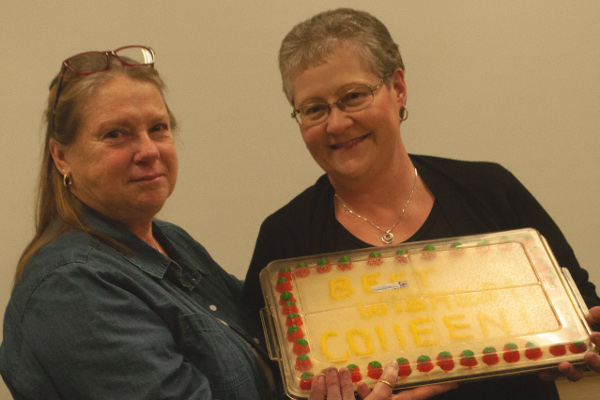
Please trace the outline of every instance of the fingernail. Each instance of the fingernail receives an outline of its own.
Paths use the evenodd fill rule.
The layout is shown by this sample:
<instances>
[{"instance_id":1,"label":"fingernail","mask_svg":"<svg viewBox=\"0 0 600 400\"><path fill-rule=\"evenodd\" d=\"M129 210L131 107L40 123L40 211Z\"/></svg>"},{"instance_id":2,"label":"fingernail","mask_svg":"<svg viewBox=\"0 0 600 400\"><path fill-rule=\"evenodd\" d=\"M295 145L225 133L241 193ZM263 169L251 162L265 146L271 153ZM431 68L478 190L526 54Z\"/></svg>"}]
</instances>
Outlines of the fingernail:
<instances>
[{"instance_id":1,"label":"fingernail","mask_svg":"<svg viewBox=\"0 0 600 400\"><path fill-rule=\"evenodd\" d=\"M331 366L326 369L326 373L337 373L337 368L335 366Z\"/></svg>"},{"instance_id":2,"label":"fingernail","mask_svg":"<svg viewBox=\"0 0 600 400\"><path fill-rule=\"evenodd\" d=\"M392 360L389 364L391 366L395 368L398 368L398 363L396 359Z\"/></svg>"},{"instance_id":3,"label":"fingernail","mask_svg":"<svg viewBox=\"0 0 600 400\"><path fill-rule=\"evenodd\" d=\"M325 375L321 374L318 374L316 378L317 382L320 383L324 383L325 381Z\"/></svg>"}]
</instances>

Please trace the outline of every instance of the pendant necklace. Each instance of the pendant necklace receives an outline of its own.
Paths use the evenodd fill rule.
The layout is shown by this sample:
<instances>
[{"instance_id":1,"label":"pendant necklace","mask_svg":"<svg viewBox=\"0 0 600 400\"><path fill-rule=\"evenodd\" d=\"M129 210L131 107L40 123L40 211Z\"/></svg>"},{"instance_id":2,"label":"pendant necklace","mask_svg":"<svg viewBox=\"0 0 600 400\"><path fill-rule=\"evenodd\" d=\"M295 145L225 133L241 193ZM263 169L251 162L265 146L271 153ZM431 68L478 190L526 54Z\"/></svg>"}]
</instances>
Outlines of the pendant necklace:
<instances>
[{"instance_id":1,"label":"pendant necklace","mask_svg":"<svg viewBox=\"0 0 600 400\"><path fill-rule=\"evenodd\" d=\"M383 229L366 218L356 213L347 207L347 206L340 196L336 192L334 195L340 202L344 209L353 215L363 220L382 232L383 232L381 239L382 242L386 244L391 244L394 240L394 235L392 231L398 223L406 210L411 200L415 190L416 186L418 173L416 168L414 168L415 177L412 189L410 194L399 216L390 229L386 230Z\"/></svg>"}]
</instances>

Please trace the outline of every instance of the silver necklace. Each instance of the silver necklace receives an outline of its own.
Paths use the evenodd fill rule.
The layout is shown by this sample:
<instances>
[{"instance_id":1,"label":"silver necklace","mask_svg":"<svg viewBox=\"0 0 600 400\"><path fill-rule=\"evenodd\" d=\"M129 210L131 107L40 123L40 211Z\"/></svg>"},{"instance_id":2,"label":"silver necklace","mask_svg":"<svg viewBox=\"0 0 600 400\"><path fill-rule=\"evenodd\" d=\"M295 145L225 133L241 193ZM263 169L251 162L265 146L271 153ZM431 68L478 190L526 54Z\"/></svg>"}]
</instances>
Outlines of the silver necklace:
<instances>
[{"instance_id":1,"label":"silver necklace","mask_svg":"<svg viewBox=\"0 0 600 400\"><path fill-rule=\"evenodd\" d=\"M164 254L159 247L158 244L154 238L153 236L152 238L152 243L153 241L152 245L159 253Z\"/></svg>"},{"instance_id":2,"label":"silver necklace","mask_svg":"<svg viewBox=\"0 0 600 400\"><path fill-rule=\"evenodd\" d=\"M410 194L399 216L390 229L387 230L383 229L366 218L356 213L347 207L347 206L340 196L336 192L334 195L340 202L346 211L347 210L351 214L363 220L382 232L383 234L381 240L384 244L389 244L393 243L394 239L394 235L392 231L398 223L406 210L411 200L415 190L416 186L418 173L416 167L414 170L415 177L412 189Z\"/></svg>"}]
</instances>

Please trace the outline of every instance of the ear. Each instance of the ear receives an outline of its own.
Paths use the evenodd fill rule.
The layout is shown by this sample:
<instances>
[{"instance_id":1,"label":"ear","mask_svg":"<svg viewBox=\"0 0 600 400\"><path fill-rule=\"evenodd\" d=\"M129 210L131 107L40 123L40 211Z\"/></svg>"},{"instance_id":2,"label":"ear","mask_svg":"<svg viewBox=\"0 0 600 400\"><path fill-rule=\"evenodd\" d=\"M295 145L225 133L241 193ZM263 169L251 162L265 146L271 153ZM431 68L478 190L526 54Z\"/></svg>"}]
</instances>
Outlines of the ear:
<instances>
[{"instance_id":1,"label":"ear","mask_svg":"<svg viewBox=\"0 0 600 400\"><path fill-rule=\"evenodd\" d=\"M66 156L65 147L54 140L50 139L49 144L49 149L55 165L58 170L60 174L65 175L63 174L70 175L71 171L68 163L65 156Z\"/></svg>"},{"instance_id":2,"label":"ear","mask_svg":"<svg viewBox=\"0 0 600 400\"><path fill-rule=\"evenodd\" d=\"M401 68L397 68L394 72L392 76L392 87L396 93L396 99L399 109L401 109L405 106L407 98L406 84L404 78L404 72Z\"/></svg>"}]
</instances>

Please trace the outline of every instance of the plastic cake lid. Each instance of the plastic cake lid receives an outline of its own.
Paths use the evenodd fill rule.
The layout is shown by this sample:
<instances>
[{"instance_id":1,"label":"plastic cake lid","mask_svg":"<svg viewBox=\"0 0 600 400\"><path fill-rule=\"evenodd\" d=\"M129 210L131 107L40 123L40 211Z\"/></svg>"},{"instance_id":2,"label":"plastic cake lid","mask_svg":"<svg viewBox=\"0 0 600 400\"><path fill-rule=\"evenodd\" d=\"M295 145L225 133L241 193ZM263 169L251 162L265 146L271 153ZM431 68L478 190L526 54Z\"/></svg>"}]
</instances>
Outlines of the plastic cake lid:
<instances>
[{"instance_id":1,"label":"plastic cake lid","mask_svg":"<svg viewBox=\"0 0 600 400\"><path fill-rule=\"evenodd\" d=\"M401 244L273 261L260 272L260 279L266 306L261 312L271 358L279 362L286 393L293 398L307 398L313 376L331 365L348 367L355 382L362 381L373 387L386 364L395 359L401 364L396 389L442 382L472 380L553 368L561 362L583 363L585 351L598 351L589 338L591 331L585 320L588 311L567 270L560 269L544 238L533 228L486 234Z\"/></svg>"}]
</instances>

